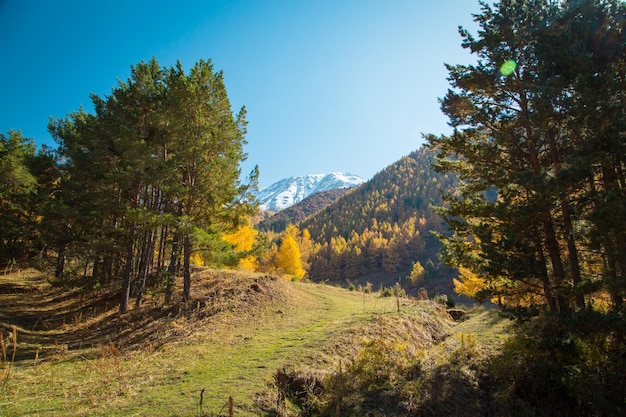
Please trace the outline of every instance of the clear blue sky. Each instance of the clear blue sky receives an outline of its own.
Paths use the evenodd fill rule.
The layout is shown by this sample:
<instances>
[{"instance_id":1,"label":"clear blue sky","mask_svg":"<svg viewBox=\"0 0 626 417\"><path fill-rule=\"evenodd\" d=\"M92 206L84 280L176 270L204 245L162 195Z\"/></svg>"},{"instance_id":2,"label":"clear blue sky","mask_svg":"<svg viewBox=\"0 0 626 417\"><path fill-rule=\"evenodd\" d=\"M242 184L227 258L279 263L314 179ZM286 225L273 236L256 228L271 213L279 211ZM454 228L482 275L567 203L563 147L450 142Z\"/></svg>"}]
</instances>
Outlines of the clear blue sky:
<instances>
[{"instance_id":1,"label":"clear blue sky","mask_svg":"<svg viewBox=\"0 0 626 417\"><path fill-rule=\"evenodd\" d=\"M248 159L243 166L244 173L259 164L261 188L288 176L342 171L368 178L421 145L421 133L446 133L450 130L436 100L449 88L444 63L470 63L474 59L462 48L457 26L475 29L471 14L479 11L478 0L305 0L92 1L0 0L0 133L15 129L39 143L56 146L47 131L49 117L60 118L82 106L91 112L90 92L106 96L119 80L128 78L130 65L156 57L162 66L172 66L179 58L187 69L199 59L212 59L216 70L223 70L234 113L244 105L248 108Z\"/></svg>"}]
</instances>

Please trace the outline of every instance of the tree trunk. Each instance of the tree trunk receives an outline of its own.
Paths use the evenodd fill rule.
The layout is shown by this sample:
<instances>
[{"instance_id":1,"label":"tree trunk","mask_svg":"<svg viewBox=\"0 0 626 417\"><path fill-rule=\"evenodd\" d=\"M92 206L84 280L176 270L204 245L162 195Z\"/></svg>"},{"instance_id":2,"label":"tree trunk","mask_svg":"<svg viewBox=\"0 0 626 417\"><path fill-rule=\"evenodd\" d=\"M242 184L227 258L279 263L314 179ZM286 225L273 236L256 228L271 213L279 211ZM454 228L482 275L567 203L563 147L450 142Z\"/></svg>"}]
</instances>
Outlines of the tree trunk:
<instances>
[{"instance_id":1,"label":"tree trunk","mask_svg":"<svg viewBox=\"0 0 626 417\"><path fill-rule=\"evenodd\" d=\"M112 257L109 253L103 258L102 275L103 279L102 282L104 285L108 285L111 283L112 275Z\"/></svg>"},{"instance_id":2,"label":"tree trunk","mask_svg":"<svg viewBox=\"0 0 626 417\"><path fill-rule=\"evenodd\" d=\"M559 312L562 316L569 316L571 313L570 306L566 296L562 292L565 275L564 268L562 262L559 245L557 240L551 215L547 212L544 216L543 223L545 235L545 243L553 270L555 286L556 287Z\"/></svg>"},{"instance_id":3,"label":"tree trunk","mask_svg":"<svg viewBox=\"0 0 626 417\"><path fill-rule=\"evenodd\" d=\"M139 276L139 283L137 291L136 300L136 307L141 306L142 298L145 287L149 267L150 257L150 253L153 247L152 243L154 236L154 230L145 233L144 240L142 247L141 260L140 260L138 272Z\"/></svg>"},{"instance_id":4,"label":"tree trunk","mask_svg":"<svg viewBox=\"0 0 626 417\"><path fill-rule=\"evenodd\" d=\"M571 269L573 285L575 294L576 307L580 309L585 309L585 302L584 295L580 286L582 281L579 261L571 215L571 207L564 194L561 194L560 199L563 217L570 265Z\"/></svg>"},{"instance_id":5,"label":"tree trunk","mask_svg":"<svg viewBox=\"0 0 626 417\"><path fill-rule=\"evenodd\" d=\"M187 302L190 298L190 285L191 281L190 270L190 259L192 246L191 243L191 237L187 232L184 237L184 254L183 277L183 300Z\"/></svg>"},{"instance_id":6,"label":"tree trunk","mask_svg":"<svg viewBox=\"0 0 626 417\"><path fill-rule=\"evenodd\" d=\"M159 239L158 251L157 260L157 272L160 273L164 269L165 259L165 244L168 231L167 226L163 225L161 228Z\"/></svg>"},{"instance_id":7,"label":"tree trunk","mask_svg":"<svg viewBox=\"0 0 626 417\"><path fill-rule=\"evenodd\" d=\"M541 242L538 242L537 247L538 260L540 265L541 271L541 277L540 277L542 284L545 298L548 304L549 308L551 312L557 312L558 310L556 301L552 290L551 285L548 274L547 267L547 261L542 247Z\"/></svg>"},{"instance_id":8,"label":"tree trunk","mask_svg":"<svg viewBox=\"0 0 626 417\"><path fill-rule=\"evenodd\" d=\"M93 263L92 274L92 283L95 283L96 280L99 280L101 272L100 270L101 262L100 264L100 259L97 255L94 259Z\"/></svg>"},{"instance_id":9,"label":"tree trunk","mask_svg":"<svg viewBox=\"0 0 626 417\"><path fill-rule=\"evenodd\" d=\"M130 232L129 241L127 247L126 256L126 260L124 272L122 279L122 284L120 300L120 313L125 314L128 310L128 305L130 293L130 281L132 270L133 264L134 246L135 228L135 224L133 223L130 228Z\"/></svg>"},{"instance_id":10,"label":"tree trunk","mask_svg":"<svg viewBox=\"0 0 626 417\"><path fill-rule=\"evenodd\" d=\"M167 272L167 278L165 298L165 302L167 303L171 302L173 292L174 278L177 271L178 258L180 254L180 239L181 241L180 235L176 232L172 245L172 250Z\"/></svg>"},{"instance_id":11,"label":"tree trunk","mask_svg":"<svg viewBox=\"0 0 626 417\"><path fill-rule=\"evenodd\" d=\"M565 239L567 243L568 257L572 276L572 280L574 291L576 307L580 309L585 309L585 304L584 295L580 286L582 280L581 277L580 266L575 239L574 229L572 223L572 210L565 191L559 191L559 199L564 229ZM550 145L550 153L554 170L558 172L561 168L560 154L557 143L556 134L552 128L548 133Z\"/></svg>"},{"instance_id":12,"label":"tree trunk","mask_svg":"<svg viewBox=\"0 0 626 417\"><path fill-rule=\"evenodd\" d=\"M58 250L58 254L56 266L55 271L55 278L60 278L63 274L64 272L65 260L66 245L62 245Z\"/></svg>"}]
</instances>

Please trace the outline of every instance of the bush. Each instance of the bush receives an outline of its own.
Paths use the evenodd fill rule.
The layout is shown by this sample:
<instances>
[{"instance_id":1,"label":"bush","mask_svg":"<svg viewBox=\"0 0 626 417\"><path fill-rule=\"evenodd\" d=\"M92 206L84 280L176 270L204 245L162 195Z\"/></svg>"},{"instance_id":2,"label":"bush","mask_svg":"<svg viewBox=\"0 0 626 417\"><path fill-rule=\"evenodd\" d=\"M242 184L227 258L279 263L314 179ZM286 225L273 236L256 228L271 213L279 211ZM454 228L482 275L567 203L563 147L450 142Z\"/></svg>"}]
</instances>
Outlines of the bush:
<instances>
[{"instance_id":1,"label":"bush","mask_svg":"<svg viewBox=\"0 0 626 417\"><path fill-rule=\"evenodd\" d=\"M428 300L428 294L426 290L427 289L421 288L418 290L418 294L417 299L420 300Z\"/></svg>"},{"instance_id":2,"label":"bush","mask_svg":"<svg viewBox=\"0 0 626 417\"><path fill-rule=\"evenodd\" d=\"M389 288L385 287L381 292L380 296L383 297L390 297L394 295L394 294L391 288Z\"/></svg>"},{"instance_id":3,"label":"bush","mask_svg":"<svg viewBox=\"0 0 626 417\"><path fill-rule=\"evenodd\" d=\"M434 301L437 303L451 308L455 306L455 303L453 299L446 294L438 294L434 297Z\"/></svg>"},{"instance_id":4,"label":"bush","mask_svg":"<svg viewBox=\"0 0 626 417\"><path fill-rule=\"evenodd\" d=\"M447 308L454 308L456 306L456 302L455 301L452 297L448 297L447 303L446 304Z\"/></svg>"},{"instance_id":5,"label":"bush","mask_svg":"<svg viewBox=\"0 0 626 417\"><path fill-rule=\"evenodd\" d=\"M494 379L494 403L499 415L512 414L534 416L613 416L626 415L626 390L623 383L626 378L626 359L623 354L626 349L623 330L626 324L620 315L606 315L596 312L584 311L572 319L542 316L521 326L517 335L509 340L500 356L493 359L487 366Z\"/></svg>"},{"instance_id":6,"label":"bush","mask_svg":"<svg viewBox=\"0 0 626 417\"><path fill-rule=\"evenodd\" d=\"M303 416L361 416L365 415L372 416L404 415L400 394L400 387L421 374L421 368L415 352L405 343L377 339L364 342L361 349L355 358L347 364L340 363L337 370L326 375L323 381L313 379L305 372L298 374L276 375L289 383L282 383L284 394L279 394L279 398L286 398L299 407ZM277 383L280 392L281 383Z\"/></svg>"}]
</instances>

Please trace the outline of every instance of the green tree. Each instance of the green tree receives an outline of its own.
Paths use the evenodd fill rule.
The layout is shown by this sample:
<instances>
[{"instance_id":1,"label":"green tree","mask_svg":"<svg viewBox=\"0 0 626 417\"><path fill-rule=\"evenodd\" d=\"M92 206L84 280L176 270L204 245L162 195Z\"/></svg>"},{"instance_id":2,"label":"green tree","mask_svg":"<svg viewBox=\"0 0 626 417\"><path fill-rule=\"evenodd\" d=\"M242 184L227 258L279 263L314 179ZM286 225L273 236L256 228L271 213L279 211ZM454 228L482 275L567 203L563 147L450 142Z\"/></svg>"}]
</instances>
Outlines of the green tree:
<instances>
[{"instance_id":1,"label":"green tree","mask_svg":"<svg viewBox=\"0 0 626 417\"><path fill-rule=\"evenodd\" d=\"M58 251L57 269L55 275L63 278L66 274L66 259L71 258L72 264L85 263L93 259L94 252L103 248L105 237L110 234L109 227L113 219L121 217L117 190L112 188L110 182L115 170L108 161L111 147L110 136L101 135L98 118L81 109L68 115L65 119L51 120L49 124L49 130L59 145L57 151L59 157L63 162L60 167L60 183L57 191L54 195L54 209L48 212L45 220L53 228L50 242Z\"/></svg>"},{"instance_id":2,"label":"green tree","mask_svg":"<svg viewBox=\"0 0 626 417\"><path fill-rule=\"evenodd\" d=\"M482 3L482 13L474 17L480 27L478 39L462 28L463 45L478 57L475 65L448 65L451 88L440 103L456 132L449 137L429 138L430 144L441 152L437 169L458 173L463 183L460 196L449 196L446 208L441 211L454 231L454 236L443 239L448 262L486 277L486 287L496 296L510 297L515 294L539 294L551 309L569 315L573 307L585 308L585 297L592 288L593 273L582 266L581 248L587 249L592 233L584 230L585 216L589 209L588 200L584 196L603 175L597 175L602 162L582 158L579 149L603 149L596 154L606 155L623 149L609 145L617 141L623 121L602 120L612 129L611 135L604 134L599 139L597 126L582 115L581 104L591 105L591 97L584 86L595 59L590 47L600 40L623 38L624 5L617 1L523 1L504 0L492 6ZM622 69L622 75L597 79L600 91L616 93L623 104L623 83L616 82L615 77L623 80L624 42L618 42L603 55L603 63L595 63L595 72L604 73L607 67ZM581 132L597 140L593 144ZM594 32L587 24L593 18ZM612 172L619 171L613 162ZM575 60L579 65L567 65Z\"/></svg>"},{"instance_id":3,"label":"green tree","mask_svg":"<svg viewBox=\"0 0 626 417\"><path fill-rule=\"evenodd\" d=\"M583 232L589 240L590 248L593 253L601 253L603 284L610 294L614 305L621 306L626 292L626 261L623 255L626 250L626 143L623 136L626 129L626 30L626 5L619 1L571 1L563 9L555 39L560 58L551 63L553 72L558 72L568 87L568 92L563 99L563 108L572 151L569 157L570 165L562 167L562 177L577 183L579 192L574 202L574 210L592 227L586 227Z\"/></svg>"},{"instance_id":4,"label":"green tree","mask_svg":"<svg viewBox=\"0 0 626 417\"><path fill-rule=\"evenodd\" d=\"M59 152L64 162L59 206L66 218L60 230L58 275L62 274L63 258L69 246L74 246L76 255L88 265L92 264L92 280L110 280L112 276L121 273L121 286L120 311L125 312L128 307L131 280L138 280L137 303L141 303L141 297L155 240L154 216L162 213L159 184L166 172L159 166L163 164L161 148L165 135L161 120L163 111L163 73L156 60L131 67L130 79L119 84L107 98L91 95L96 115L87 114L82 109L69 115L65 120L50 121L50 129L59 144Z\"/></svg>"},{"instance_id":5,"label":"green tree","mask_svg":"<svg viewBox=\"0 0 626 417\"><path fill-rule=\"evenodd\" d=\"M127 312L132 283L136 290L136 304L140 305L148 273L166 277L169 300L182 249L185 300L190 297L190 257L195 241L218 241L221 234L237 226L238 220L255 209L250 191L256 186L258 170L254 169L245 185L239 181L239 163L245 159L245 108L236 116L232 115L221 72L214 72L210 62L200 61L186 74L179 63L176 67L163 68L154 60L131 67L131 76L104 98L91 95L96 114L88 114L82 109L69 115L65 120L50 121L50 129L59 144L59 154L63 162L57 204L62 221L58 222L56 245L59 249L58 276L63 274L63 260L68 252L85 263L84 271L91 270L92 279L107 283L112 277L121 276L120 312ZM212 244L208 250L221 250Z\"/></svg>"},{"instance_id":6,"label":"green tree","mask_svg":"<svg viewBox=\"0 0 626 417\"><path fill-rule=\"evenodd\" d=\"M31 139L24 138L19 131L10 131L7 137L0 132L0 265L15 260L23 260L28 257L31 242L30 235L34 232L37 213L31 210L32 200L37 191L37 179L29 169L30 162L35 156L36 147Z\"/></svg>"},{"instance_id":7,"label":"green tree","mask_svg":"<svg viewBox=\"0 0 626 417\"><path fill-rule=\"evenodd\" d=\"M218 235L226 231L236 230L242 217L254 214L255 206L252 202L250 192L255 186L258 173L255 168L247 184L241 184L239 164L247 157L243 150L247 125L245 107L234 118L226 91L222 72L215 72L210 61L201 60L192 67L189 74L185 73L180 62L167 72L166 79L169 91L168 105L169 129L173 142L171 150L177 171L179 184L176 190L179 207L179 229L183 242L183 298L188 299L190 295L190 259L193 248L193 235L195 229L209 230Z\"/></svg>"}]
</instances>

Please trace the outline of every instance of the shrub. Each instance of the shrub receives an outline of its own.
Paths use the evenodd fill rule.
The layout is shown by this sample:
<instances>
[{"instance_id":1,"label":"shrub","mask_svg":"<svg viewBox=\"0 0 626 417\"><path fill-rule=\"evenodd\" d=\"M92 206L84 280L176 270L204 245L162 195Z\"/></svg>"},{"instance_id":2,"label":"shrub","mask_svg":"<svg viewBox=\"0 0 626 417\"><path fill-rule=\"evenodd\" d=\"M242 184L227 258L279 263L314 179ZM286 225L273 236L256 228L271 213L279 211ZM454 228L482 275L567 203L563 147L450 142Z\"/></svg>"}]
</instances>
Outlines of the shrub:
<instances>
[{"instance_id":1,"label":"shrub","mask_svg":"<svg viewBox=\"0 0 626 417\"><path fill-rule=\"evenodd\" d=\"M494 403L500 415L508 414L542 416L609 416L626 415L626 391L622 382L626 379L626 359L624 355L626 344L624 337L624 317L617 314L607 315L591 311L583 311L571 319L542 316L522 325L517 335L509 340L500 356L489 362L488 369L495 381Z\"/></svg>"},{"instance_id":2,"label":"shrub","mask_svg":"<svg viewBox=\"0 0 626 417\"><path fill-rule=\"evenodd\" d=\"M346 365L340 362L337 370L326 375L323 382L301 384L297 381L311 381L306 372L299 375L291 375L282 378L291 381L289 387L305 385L306 389L287 388L285 396L302 410L301 415L316 416L336 415L347 416L363 416L404 415L400 394L403 386L411 380L418 378L421 373L421 368L415 352L408 344L397 341L393 342L383 339L376 339L364 342L357 356ZM295 391L302 395L294 395Z\"/></svg>"},{"instance_id":3,"label":"shrub","mask_svg":"<svg viewBox=\"0 0 626 417\"><path fill-rule=\"evenodd\" d=\"M450 301L449 300L448 296L445 294L438 294L434 297L434 301L439 304L446 306L448 306Z\"/></svg>"},{"instance_id":4,"label":"shrub","mask_svg":"<svg viewBox=\"0 0 626 417\"><path fill-rule=\"evenodd\" d=\"M448 299L446 303L446 307L449 308L454 308L456 306L456 302L455 301L452 297L448 297Z\"/></svg>"},{"instance_id":5,"label":"shrub","mask_svg":"<svg viewBox=\"0 0 626 417\"><path fill-rule=\"evenodd\" d=\"M427 289L421 288L418 291L418 300L428 300L428 294L426 290Z\"/></svg>"}]
</instances>

